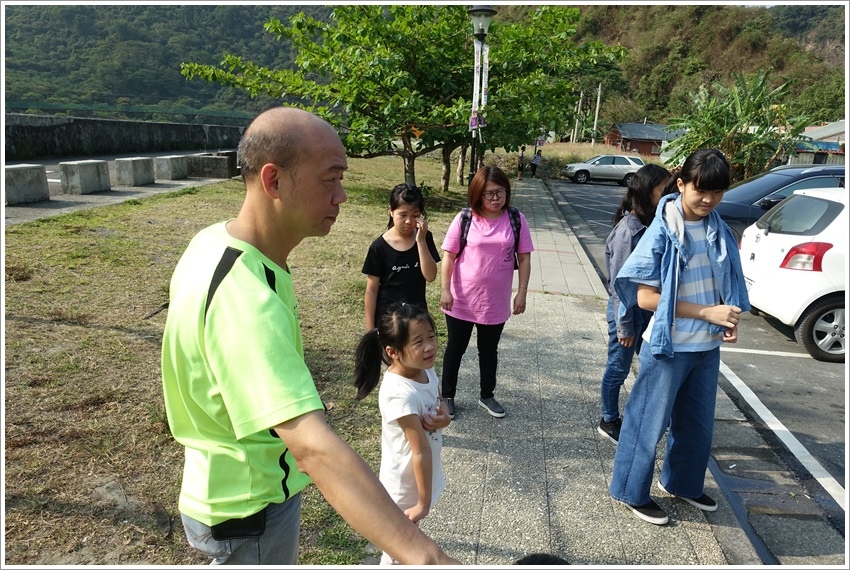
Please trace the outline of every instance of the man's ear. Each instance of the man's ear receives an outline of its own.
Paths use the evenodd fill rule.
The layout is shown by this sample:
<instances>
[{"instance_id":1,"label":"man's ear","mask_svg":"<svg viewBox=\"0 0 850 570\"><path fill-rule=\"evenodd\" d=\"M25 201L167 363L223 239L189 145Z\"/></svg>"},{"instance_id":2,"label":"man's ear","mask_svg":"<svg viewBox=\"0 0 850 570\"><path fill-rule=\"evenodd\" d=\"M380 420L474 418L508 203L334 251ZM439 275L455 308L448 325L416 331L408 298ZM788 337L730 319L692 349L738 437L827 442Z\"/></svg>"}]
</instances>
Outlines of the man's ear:
<instances>
[{"instance_id":1,"label":"man's ear","mask_svg":"<svg viewBox=\"0 0 850 570\"><path fill-rule=\"evenodd\" d=\"M260 170L260 174L259 176L264 190L267 196L272 199L279 199L281 191L280 185L283 175L283 171L278 165L271 163L266 163Z\"/></svg>"}]
</instances>

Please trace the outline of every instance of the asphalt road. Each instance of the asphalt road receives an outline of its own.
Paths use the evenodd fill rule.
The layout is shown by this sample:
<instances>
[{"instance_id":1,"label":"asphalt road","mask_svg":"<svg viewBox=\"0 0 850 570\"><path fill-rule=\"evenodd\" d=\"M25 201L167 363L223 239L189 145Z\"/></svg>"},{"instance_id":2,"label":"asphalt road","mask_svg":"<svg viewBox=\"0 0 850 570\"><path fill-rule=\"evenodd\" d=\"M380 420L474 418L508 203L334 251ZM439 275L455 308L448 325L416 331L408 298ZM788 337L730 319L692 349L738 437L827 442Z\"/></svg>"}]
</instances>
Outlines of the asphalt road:
<instances>
[{"instance_id":1,"label":"asphalt road","mask_svg":"<svg viewBox=\"0 0 850 570\"><path fill-rule=\"evenodd\" d=\"M846 483L846 437L845 433L847 365L815 361L796 341L790 328L769 318L747 314L740 322L738 343L721 349L722 368L720 386L738 406L797 478L805 483L807 490L843 533L845 513L834 497L842 497ZM603 283L607 281L604 259L605 239L610 231L612 216L626 189L616 184L597 183L575 184L565 180L546 180L565 217L594 264ZM818 478L833 489L840 489L840 495L825 488Z\"/></svg>"}]
</instances>

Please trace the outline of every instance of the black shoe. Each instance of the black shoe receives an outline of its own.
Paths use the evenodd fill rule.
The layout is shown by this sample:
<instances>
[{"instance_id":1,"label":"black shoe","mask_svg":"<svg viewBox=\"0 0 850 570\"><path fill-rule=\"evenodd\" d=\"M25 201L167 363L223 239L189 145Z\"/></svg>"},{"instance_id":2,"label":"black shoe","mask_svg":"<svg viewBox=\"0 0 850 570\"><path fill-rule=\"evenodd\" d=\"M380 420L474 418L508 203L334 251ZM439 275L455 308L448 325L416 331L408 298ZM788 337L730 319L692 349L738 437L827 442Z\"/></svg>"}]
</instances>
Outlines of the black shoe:
<instances>
[{"instance_id":1,"label":"black shoe","mask_svg":"<svg viewBox=\"0 0 850 570\"><path fill-rule=\"evenodd\" d=\"M718 504L710 497L704 493L698 498L694 499L676 495L668 491L659 480L657 483L657 487L661 490L675 497L683 500L691 504L701 510L709 512L715 512L718 508Z\"/></svg>"},{"instance_id":2,"label":"black shoe","mask_svg":"<svg viewBox=\"0 0 850 570\"><path fill-rule=\"evenodd\" d=\"M446 410L449 415L451 419L454 419L456 411L454 402L454 398L446 398L444 399L446 406Z\"/></svg>"},{"instance_id":3,"label":"black shoe","mask_svg":"<svg viewBox=\"0 0 850 570\"><path fill-rule=\"evenodd\" d=\"M616 445L618 442L622 425L622 418L620 417L610 422L606 422L602 418L597 429L598 432L612 441Z\"/></svg>"},{"instance_id":4,"label":"black shoe","mask_svg":"<svg viewBox=\"0 0 850 570\"><path fill-rule=\"evenodd\" d=\"M667 523L669 519L665 511L660 508L652 499L649 502L643 505L635 506L624 503L637 517L647 522L658 525L663 525Z\"/></svg>"},{"instance_id":5,"label":"black shoe","mask_svg":"<svg viewBox=\"0 0 850 570\"><path fill-rule=\"evenodd\" d=\"M486 409L490 415L497 418L503 418L506 414L505 410L492 396L491 398L479 399L479 405Z\"/></svg>"}]
</instances>

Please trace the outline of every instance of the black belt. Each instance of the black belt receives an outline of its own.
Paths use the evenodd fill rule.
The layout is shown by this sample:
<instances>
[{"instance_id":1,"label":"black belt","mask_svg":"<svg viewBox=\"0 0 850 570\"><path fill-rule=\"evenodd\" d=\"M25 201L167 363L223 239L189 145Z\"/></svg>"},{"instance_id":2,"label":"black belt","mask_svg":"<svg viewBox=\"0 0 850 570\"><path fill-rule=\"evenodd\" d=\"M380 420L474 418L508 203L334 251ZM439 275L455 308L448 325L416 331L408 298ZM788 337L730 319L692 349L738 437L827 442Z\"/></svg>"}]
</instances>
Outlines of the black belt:
<instances>
[{"instance_id":1,"label":"black belt","mask_svg":"<svg viewBox=\"0 0 850 570\"><path fill-rule=\"evenodd\" d=\"M267 505L263 510L244 518L236 518L226 520L211 527L212 537L216 540L255 538L263 535L265 530L266 516Z\"/></svg>"}]
</instances>

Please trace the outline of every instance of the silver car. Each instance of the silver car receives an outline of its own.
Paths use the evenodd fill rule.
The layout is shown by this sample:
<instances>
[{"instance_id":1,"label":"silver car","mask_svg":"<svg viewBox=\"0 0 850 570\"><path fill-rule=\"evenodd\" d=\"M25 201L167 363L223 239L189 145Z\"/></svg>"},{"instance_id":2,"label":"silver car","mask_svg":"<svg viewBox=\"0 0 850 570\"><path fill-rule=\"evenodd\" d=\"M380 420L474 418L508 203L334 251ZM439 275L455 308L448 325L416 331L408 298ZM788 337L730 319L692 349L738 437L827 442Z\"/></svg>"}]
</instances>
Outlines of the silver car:
<instances>
[{"instance_id":1,"label":"silver car","mask_svg":"<svg viewBox=\"0 0 850 570\"><path fill-rule=\"evenodd\" d=\"M628 186L634 174L645 164L643 160L637 156L621 155L598 155L584 162L567 164L562 171L562 175L577 183L581 184L595 180L615 181L623 186Z\"/></svg>"}]
</instances>

